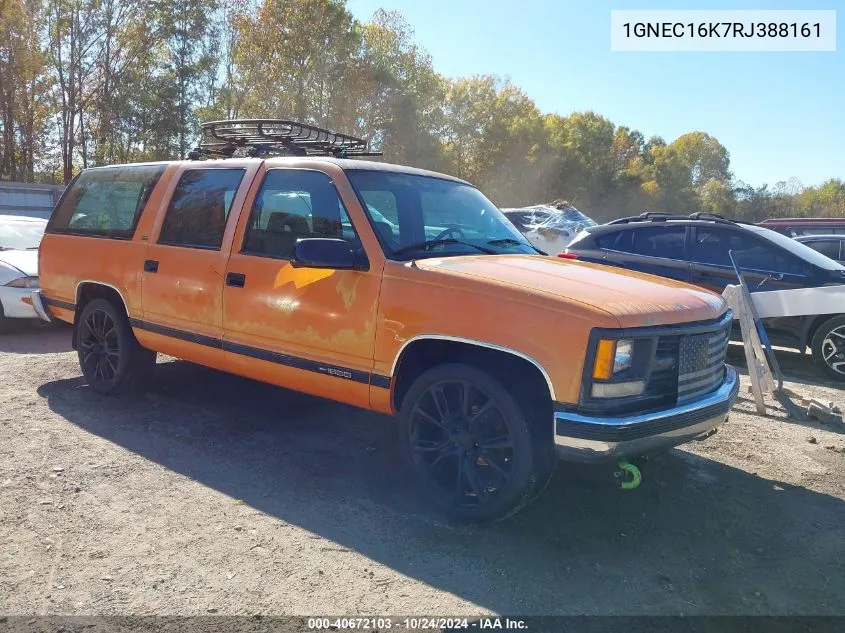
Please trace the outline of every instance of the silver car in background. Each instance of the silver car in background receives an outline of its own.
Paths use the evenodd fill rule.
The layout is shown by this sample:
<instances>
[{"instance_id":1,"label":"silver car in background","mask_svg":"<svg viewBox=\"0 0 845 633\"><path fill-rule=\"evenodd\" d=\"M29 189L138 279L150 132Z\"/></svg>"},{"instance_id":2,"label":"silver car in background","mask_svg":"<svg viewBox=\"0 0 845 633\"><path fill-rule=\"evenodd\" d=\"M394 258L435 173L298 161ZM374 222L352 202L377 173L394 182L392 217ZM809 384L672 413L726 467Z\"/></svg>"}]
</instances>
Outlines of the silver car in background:
<instances>
[{"instance_id":1,"label":"silver car in background","mask_svg":"<svg viewBox=\"0 0 845 633\"><path fill-rule=\"evenodd\" d=\"M8 330L13 319L38 319L37 315L29 300L32 290L37 289L39 285L38 274L38 249L48 220L17 215L0 215L0 335Z\"/></svg>"}]
</instances>

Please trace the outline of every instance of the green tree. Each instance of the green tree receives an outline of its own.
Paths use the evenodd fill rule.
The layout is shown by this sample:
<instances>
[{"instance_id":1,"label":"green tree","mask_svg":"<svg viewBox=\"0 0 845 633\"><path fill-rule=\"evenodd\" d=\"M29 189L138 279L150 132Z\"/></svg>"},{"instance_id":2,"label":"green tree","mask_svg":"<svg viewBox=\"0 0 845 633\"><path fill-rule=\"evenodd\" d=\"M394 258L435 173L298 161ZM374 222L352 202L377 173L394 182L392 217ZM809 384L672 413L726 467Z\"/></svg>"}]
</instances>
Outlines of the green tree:
<instances>
[{"instance_id":1,"label":"green tree","mask_svg":"<svg viewBox=\"0 0 845 633\"><path fill-rule=\"evenodd\" d=\"M154 0L154 14L156 18L157 35L162 43L166 84L159 87L163 101L156 124L172 132L175 143L174 153L180 157L185 157L189 149L189 143L196 134L197 122L194 110L198 103L206 102L208 96L203 92L208 76L217 72L217 50L214 44L215 32L214 15L219 6L217 0L181 0L175 4L169 0Z\"/></svg>"}]
</instances>

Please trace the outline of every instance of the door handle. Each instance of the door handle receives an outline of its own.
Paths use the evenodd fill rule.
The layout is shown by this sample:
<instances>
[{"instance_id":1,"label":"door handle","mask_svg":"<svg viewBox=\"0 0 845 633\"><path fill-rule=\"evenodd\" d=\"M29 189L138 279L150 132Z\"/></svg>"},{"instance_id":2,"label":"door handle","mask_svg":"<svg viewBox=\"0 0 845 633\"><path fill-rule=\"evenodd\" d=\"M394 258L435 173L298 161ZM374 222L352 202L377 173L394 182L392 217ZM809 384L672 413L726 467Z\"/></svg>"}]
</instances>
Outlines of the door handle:
<instances>
[{"instance_id":1,"label":"door handle","mask_svg":"<svg viewBox=\"0 0 845 633\"><path fill-rule=\"evenodd\" d=\"M229 272L226 276L226 285L228 286L242 288L245 286L245 274L233 272Z\"/></svg>"},{"instance_id":2,"label":"door handle","mask_svg":"<svg viewBox=\"0 0 845 633\"><path fill-rule=\"evenodd\" d=\"M158 260L145 260L144 265L144 272L157 273L159 264Z\"/></svg>"}]
</instances>

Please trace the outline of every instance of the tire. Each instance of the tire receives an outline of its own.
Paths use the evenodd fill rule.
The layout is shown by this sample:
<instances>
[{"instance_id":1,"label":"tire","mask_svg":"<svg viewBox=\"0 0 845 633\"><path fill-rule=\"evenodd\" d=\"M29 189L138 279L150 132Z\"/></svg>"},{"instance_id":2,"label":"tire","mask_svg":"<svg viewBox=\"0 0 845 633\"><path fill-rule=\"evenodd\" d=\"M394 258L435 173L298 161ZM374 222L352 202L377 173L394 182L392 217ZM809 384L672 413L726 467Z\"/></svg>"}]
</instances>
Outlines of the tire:
<instances>
[{"instance_id":1,"label":"tire","mask_svg":"<svg viewBox=\"0 0 845 633\"><path fill-rule=\"evenodd\" d=\"M2 303L0 303L0 335L9 333L12 329L12 320L6 317L3 310Z\"/></svg>"},{"instance_id":2,"label":"tire","mask_svg":"<svg viewBox=\"0 0 845 633\"><path fill-rule=\"evenodd\" d=\"M501 383L488 374L472 366L460 364L444 364L426 371L410 387L400 409L400 450L407 466L428 498L448 517L461 521L479 523L498 521L513 515L527 504L540 483L535 461L534 437L517 401Z\"/></svg>"},{"instance_id":3,"label":"tire","mask_svg":"<svg viewBox=\"0 0 845 633\"><path fill-rule=\"evenodd\" d=\"M80 314L76 329L76 340L79 363L83 374L91 387L97 392L105 394L118 394L137 386L155 364L156 354L140 346L135 338L128 320L122 309L117 308L108 299L96 298L87 303Z\"/></svg>"},{"instance_id":4,"label":"tire","mask_svg":"<svg viewBox=\"0 0 845 633\"><path fill-rule=\"evenodd\" d=\"M812 355L814 364L829 377L840 382L845 382L845 315L840 315L823 322L814 335L811 344Z\"/></svg>"}]
</instances>

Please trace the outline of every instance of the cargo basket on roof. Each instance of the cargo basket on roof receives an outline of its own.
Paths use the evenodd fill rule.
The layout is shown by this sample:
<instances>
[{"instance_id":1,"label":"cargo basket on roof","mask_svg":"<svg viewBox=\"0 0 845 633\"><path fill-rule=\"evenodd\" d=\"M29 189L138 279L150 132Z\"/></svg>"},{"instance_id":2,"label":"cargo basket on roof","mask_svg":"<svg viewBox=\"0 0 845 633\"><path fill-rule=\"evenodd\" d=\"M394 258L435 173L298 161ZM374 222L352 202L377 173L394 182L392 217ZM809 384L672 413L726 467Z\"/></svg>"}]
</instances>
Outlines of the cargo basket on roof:
<instances>
[{"instance_id":1,"label":"cargo basket on roof","mask_svg":"<svg viewBox=\"0 0 845 633\"><path fill-rule=\"evenodd\" d=\"M295 121L271 119L235 119L201 123L202 134L199 146L188 155L190 159L231 157L236 155L257 157L280 156L330 156L338 158L346 158L368 156L381 156L382 152L370 151L368 140Z\"/></svg>"}]
</instances>

